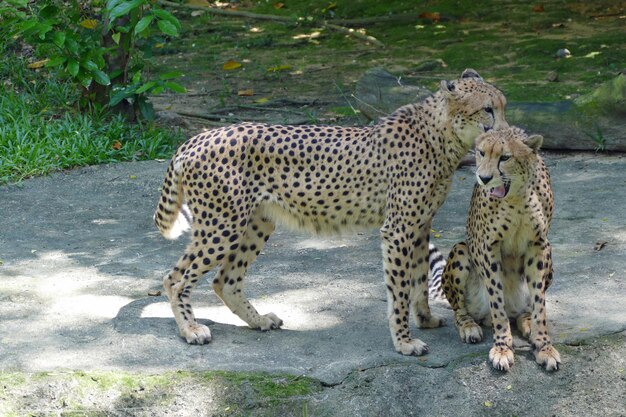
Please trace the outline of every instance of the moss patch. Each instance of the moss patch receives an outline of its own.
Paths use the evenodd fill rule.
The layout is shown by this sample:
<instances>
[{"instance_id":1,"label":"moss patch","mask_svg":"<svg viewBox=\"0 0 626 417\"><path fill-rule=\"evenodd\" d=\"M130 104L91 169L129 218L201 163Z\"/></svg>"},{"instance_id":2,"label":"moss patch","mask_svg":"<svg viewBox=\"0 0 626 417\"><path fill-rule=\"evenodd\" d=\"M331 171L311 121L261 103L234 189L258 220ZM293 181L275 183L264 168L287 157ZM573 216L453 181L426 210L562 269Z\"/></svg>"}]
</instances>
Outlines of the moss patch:
<instances>
[{"instance_id":1,"label":"moss patch","mask_svg":"<svg viewBox=\"0 0 626 417\"><path fill-rule=\"evenodd\" d=\"M166 372L158 374L150 374L135 372L74 372L46 372L31 374L16 372L0 372L0 415L78 415L101 416L114 414L133 415L167 415L168 411L183 408L187 410L197 410L199 415L245 415L247 410L254 410L270 416L282 410L291 410L298 414L306 407L306 396L322 390L320 382L309 378L283 374L214 371L208 372Z\"/></svg>"}]
</instances>

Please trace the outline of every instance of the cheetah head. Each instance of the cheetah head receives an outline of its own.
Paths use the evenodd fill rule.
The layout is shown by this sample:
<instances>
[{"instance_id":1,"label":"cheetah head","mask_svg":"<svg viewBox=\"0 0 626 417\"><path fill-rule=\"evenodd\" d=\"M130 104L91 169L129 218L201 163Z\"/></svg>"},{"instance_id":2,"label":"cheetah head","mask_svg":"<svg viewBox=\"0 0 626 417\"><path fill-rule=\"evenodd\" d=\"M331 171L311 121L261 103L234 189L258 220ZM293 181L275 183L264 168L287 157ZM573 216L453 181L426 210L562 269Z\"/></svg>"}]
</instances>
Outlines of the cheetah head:
<instances>
[{"instance_id":1,"label":"cheetah head","mask_svg":"<svg viewBox=\"0 0 626 417\"><path fill-rule=\"evenodd\" d=\"M493 130L479 136L476 140L476 176L479 185L489 190L489 196L496 198L504 198L509 195L511 190L516 190L524 189L528 181L536 159L536 154L543 141L543 137L539 135L526 135L522 129L513 127L501 130Z\"/></svg>"},{"instance_id":2,"label":"cheetah head","mask_svg":"<svg viewBox=\"0 0 626 417\"><path fill-rule=\"evenodd\" d=\"M452 131L468 148L473 146L475 138L479 135L490 130L508 127L504 114L506 102L504 95L496 88L483 80L477 72L471 69L466 69L462 74L460 79L455 81L441 81L440 91L446 99L449 127Z\"/></svg>"}]
</instances>

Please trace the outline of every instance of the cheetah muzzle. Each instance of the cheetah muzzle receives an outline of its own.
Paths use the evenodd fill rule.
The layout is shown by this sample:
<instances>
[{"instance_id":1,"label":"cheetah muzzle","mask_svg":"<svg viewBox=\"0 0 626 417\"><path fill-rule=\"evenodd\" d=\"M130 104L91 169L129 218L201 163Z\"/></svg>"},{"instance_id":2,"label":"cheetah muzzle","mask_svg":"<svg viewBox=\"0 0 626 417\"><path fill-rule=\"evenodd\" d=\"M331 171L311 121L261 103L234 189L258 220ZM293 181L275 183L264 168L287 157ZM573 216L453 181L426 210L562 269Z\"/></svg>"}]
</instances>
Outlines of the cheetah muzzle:
<instances>
[{"instance_id":1,"label":"cheetah muzzle","mask_svg":"<svg viewBox=\"0 0 626 417\"><path fill-rule=\"evenodd\" d=\"M210 130L191 138L179 148L169 164L154 219L159 230L166 238L174 238L191 228L191 242L171 272L164 277L164 284L181 336L190 343L207 344L211 339L209 328L196 322L190 300L192 290L205 273L219 266L212 283L214 291L232 311L253 328L264 330L279 328L284 322L273 313L260 315L244 295L244 276L278 223L320 234L348 232L364 228L380 227L385 281L387 290L389 326L395 350L406 355L420 355L428 351L426 344L410 335L409 322L410 312L419 328L439 327L444 321L432 315L428 303L428 261L429 235L432 218L447 196L454 170L480 133L508 126L503 114L506 102L501 92L485 81L474 70L466 70L457 81L441 81L440 90L422 102L403 106L373 126L363 127L316 126L288 126L247 123Z\"/></svg>"}]
</instances>

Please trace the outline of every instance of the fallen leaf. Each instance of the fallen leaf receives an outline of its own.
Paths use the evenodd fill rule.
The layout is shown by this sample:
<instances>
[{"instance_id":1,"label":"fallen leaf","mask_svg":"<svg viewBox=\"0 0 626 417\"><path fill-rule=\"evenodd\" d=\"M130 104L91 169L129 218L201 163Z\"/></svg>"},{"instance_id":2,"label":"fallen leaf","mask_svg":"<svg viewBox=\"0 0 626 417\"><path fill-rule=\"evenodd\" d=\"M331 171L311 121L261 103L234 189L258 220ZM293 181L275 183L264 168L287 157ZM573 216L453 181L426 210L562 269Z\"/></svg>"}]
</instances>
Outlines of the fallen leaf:
<instances>
[{"instance_id":1,"label":"fallen leaf","mask_svg":"<svg viewBox=\"0 0 626 417\"><path fill-rule=\"evenodd\" d=\"M82 27L90 30L96 28L98 24L98 21L94 19L86 19L84 20L83 20L78 24Z\"/></svg>"},{"instance_id":2,"label":"fallen leaf","mask_svg":"<svg viewBox=\"0 0 626 417\"><path fill-rule=\"evenodd\" d=\"M290 65L279 65L277 66L271 67L266 70L269 72L276 72L286 70L288 70L292 68Z\"/></svg>"},{"instance_id":3,"label":"fallen leaf","mask_svg":"<svg viewBox=\"0 0 626 417\"><path fill-rule=\"evenodd\" d=\"M418 14L418 18L431 20L435 22L436 22L440 21L441 17L441 16L439 12L424 12L419 15Z\"/></svg>"},{"instance_id":4,"label":"fallen leaf","mask_svg":"<svg viewBox=\"0 0 626 417\"><path fill-rule=\"evenodd\" d=\"M537 4L533 6L532 11L536 13L539 13L544 12L544 5L542 4Z\"/></svg>"},{"instance_id":5,"label":"fallen leaf","mask_svg":"<svg viewBox=\"0 0 626 417\"><path fill-rule=\"evenodd\" d=\"M285 7L285 4L281 2L277 2L273 4L273 7L276 9L281 9Z\"/></svg>"},{"instance_id":6,"label":"fallen leaf","mask_svg":"<svg viewBox=\"0 0 626 417\"><path fill-rule=\"evenodd\" d=\"M237 94L239 96L253 96L254 94L254 90L252 89L246 89L242 90L239 90Z\"/></svg>"},{"instance_id":7,"label":"fallen leaf","mask_svg":"<svg viewBox=\"0 0 626 417\"><path fill-rule=\"evenodd\" d=\"M27 65L27 68L32 69L36 69L41 68L46 65L46 64L49 60L50 59L45 59L39 61L33 62Z\"/></svg>"},{"instance_id":8,"label":"fallen leaf","mask_svg":"<svg viewBox=\"0 0 626 417\"><path fill-rule=\"evenodd\" d=\"M597 241L594 247L594 250L599 251L603 249L608 243L607 241Z\"/></svg>"},{"instance_id":9,"label":"fallen leaf","mask_svg":"<svg viewBox=\"0 0 626 417\"><path fill-rule=\"evenodd\" d=\"M512 385L507 385L506 388L506 390L512 390Z\"/></svg>"},{"instance_id":10,"label":"fallen leaf","mask_svg":"<svg viewBox=\"0 0 626 417\"><path fill-rule=\"evenodd\" d=\"M233 70L241 67L243 65L239 62L231 60L225 62L223 66L223 70Z\"/></svg>"},{"instance_id":11,"label":"fallen leaf","mask_svg":"<svg viewBox=\"0 0 626 417\"><path fill-rule=\"evenodd\" d=\"M161 291L157 290L152 290L147 292L148 296L159 296L161 295Z\"/></svg>"},{"instance_id":12,"label":"fallen leaf","mask_svg":"<svg viewBox=\"0 0 626 417\"><path fill-rule=\"evenodd\" d=\"M129 175L129 179L133 180L137 179L137 176L135 175Z\"/></svg>"},{"instance_id":13,"label":"fallen leaf","mask_svg":"<svg viewBox=\"0 0 626 417\"><path fill-rule=\"evenodd\" d=\"M482 404L486 407L492 407L493 405L493 403L489 401L486 401Z\"/></svg>"},{"instance_id":14,"label":"fallen leaf","mask_svg":"<svg viewBox=\"0 0 626 417\"><path fill-rule=\"evenodd\" d=\"M254 101L255 103L259 104L263 104L269 102L269 98L263 97L261 98L260 98Z\"/></svg>"},{"instance_id":15,"label":"fallen leaf","mask_svg":"<svg viewBox=\"0 0 626 417\"><path fill-rule=\"evenodd\" d=\"M117 140L112 144L112 149L116 150L120 150L122 148L122 144L121 141Z\"/></svg>"}]
</instances>

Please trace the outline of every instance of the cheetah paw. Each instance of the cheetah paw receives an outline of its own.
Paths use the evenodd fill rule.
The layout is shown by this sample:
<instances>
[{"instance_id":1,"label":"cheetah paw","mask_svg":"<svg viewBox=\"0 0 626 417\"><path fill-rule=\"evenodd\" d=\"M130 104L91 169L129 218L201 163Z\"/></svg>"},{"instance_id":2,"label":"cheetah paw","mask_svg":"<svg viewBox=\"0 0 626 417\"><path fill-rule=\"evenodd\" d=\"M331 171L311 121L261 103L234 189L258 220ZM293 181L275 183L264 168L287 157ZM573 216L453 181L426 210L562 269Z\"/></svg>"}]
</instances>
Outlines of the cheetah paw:
<instances>
[{"instance_id":1,"label":"cheetah paw","mask_svg":"<svg viewBox=\"0 0 626 417\"><path fill-rule=\"evenodd\" d=\"M427 317L418 315L416 317L416 323L417 327L422 329L425 328L433 328L440 327L445 325L445 319L441 317L435 315L431 315Z\"/></svg>"},{"instance_id":2,"label":"cheetah paw","mask_svg":"<svg viewBox=\"0 0 626 417\"><path fill-rule=\"evenodd\" d=\"M273 329L279 329L283 325L283 321L277 316L273 313L268 313L260 316L259 320L259 324L257 328L262 331L267 331Z\"/></svg>"},{"instance_id":3,"label":"cheetah paw","mask_svg":"<svg viewBox=\"0 0 626 417\"><path fill-rule=\"evenodd\" d=\"M419 356L428 353L429 349L427 344L418 339L410 339L407 341L403 341L397 342L395 347L396 351L403 355L410 356L410 355Z\"/></svg>"},{"instance_id":4,"label":"cheetah paw","mask_svg":"<svg viewBox=\"0 0 626 417\"><path fill-rule=\"evenodd\" d=\"M482 341L483 335L481 327L475 323L464 323L459 329L459 333L461 338L464 343L469 343L473 344Z\"/></svg>"},{"instance_id":5,"label":"cheetah paw","mask_svg":"<svg viewBox=\"0 0 626 417\"><path fill-rule=\"evenodd\" d=\"M535 358L537 363L544 367L548 371L554 371L558 370L561 364L560 353L550 344L549 344L542 347L539 351L535 353Z\"/></svg>"},{"instance_id":6,"label":"cheetah paw","mask_svg":"<svg viewBox=\"0 0 626 417\"><path fill-rule=\"evenodd\" d=\"M206 344L210 342L212 338L211 333L208 327L204 325L197 323L192 323L187 326L180 331L182 337L186 339L187 343L192 344Z\"/></svg>"},{"instance_id":7,"label":"cheetah paw","mask_svg":"<svg viewBox=\"0 0 626 417\"><path fill-rule=\"evenodd\" d=\"M493 346L489 353L489 359L492 363L493 367L496 369L504 371L508 371L514 362L514 355L512 349L507 346Z\"/></svg>"}]
</instances>

